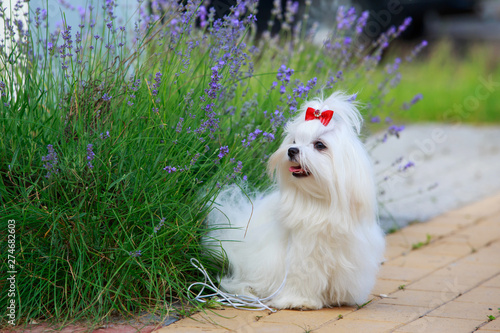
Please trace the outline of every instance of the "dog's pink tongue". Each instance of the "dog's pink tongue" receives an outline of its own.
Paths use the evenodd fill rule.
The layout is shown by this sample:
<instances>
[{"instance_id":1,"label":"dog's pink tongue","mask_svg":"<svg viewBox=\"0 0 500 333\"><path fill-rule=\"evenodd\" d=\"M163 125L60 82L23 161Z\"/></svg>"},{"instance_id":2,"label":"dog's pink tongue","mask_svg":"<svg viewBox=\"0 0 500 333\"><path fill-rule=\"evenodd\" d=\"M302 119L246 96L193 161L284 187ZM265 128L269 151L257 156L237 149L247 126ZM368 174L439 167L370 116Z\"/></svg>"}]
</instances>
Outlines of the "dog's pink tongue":
<instances>
[{"instance_id":1,"label":"dog's pink tongue","mask_svg":"<svg viewBox=\"0 0 500 333\"><path fill-rule=\"evenodd\" d=\"M301 172L302 170L303 169L299 166L291 166L289 169L289 171L293 173L294 172Z\"/></svg>"}]
</instances>

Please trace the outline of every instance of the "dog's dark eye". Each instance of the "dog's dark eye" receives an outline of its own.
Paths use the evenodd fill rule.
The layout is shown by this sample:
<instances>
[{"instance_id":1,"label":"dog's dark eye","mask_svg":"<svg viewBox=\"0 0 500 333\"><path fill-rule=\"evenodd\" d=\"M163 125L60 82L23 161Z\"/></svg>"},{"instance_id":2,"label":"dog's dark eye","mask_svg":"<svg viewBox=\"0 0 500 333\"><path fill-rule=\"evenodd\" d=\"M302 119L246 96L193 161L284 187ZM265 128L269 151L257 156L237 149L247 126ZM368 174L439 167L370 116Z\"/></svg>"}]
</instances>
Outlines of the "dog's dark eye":
<instances>
[{"instance_id":1,"label":"dog's dark eye","mask_svg":"<svg viewBox=\"0 0 500 333\"><path fill-rule=\"evenodd\" d=\"M324 146L324 143L320 141L318 141L314 143L314 148L321 151L322 150L326 149L327 148L325 144Z\"/></svg>"}]
</instances>

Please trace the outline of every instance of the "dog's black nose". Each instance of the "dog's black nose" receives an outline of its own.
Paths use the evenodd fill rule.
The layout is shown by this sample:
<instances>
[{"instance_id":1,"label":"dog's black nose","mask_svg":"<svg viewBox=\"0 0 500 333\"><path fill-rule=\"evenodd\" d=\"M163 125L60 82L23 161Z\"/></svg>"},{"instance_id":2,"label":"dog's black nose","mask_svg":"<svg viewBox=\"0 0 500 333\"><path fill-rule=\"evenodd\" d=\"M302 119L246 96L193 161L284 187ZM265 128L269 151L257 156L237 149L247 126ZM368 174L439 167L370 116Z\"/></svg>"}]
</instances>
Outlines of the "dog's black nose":
<instances>
[{"instance_id":1,"label":"dog's black nose","mask_svg":"<svg viewBox=\"0 0 500 333\"><path fill-rule=\"evenodd\" d=\"M292 147L288 149L288 155L290 159L292 159L299 153L299 149L295 147Z\"/></svg>"}]
</instances>

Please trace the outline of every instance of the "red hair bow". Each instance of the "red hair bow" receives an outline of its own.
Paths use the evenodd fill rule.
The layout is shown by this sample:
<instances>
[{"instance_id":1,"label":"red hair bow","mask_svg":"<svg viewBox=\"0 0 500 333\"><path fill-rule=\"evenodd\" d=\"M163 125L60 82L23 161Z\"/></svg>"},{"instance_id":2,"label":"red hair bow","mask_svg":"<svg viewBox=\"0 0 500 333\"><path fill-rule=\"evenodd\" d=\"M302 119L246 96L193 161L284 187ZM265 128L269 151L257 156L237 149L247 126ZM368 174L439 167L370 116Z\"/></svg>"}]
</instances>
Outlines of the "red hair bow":
<instances>
[{"instance_id":1,"label":"red hair bow","mask_svg":"<svg viewBox=\"0 0 500 333\"><path fill-rule=\"evenodd\" d=\"M328 110L321 112L319 110L309 107L306 111L305 120L307 121L317 119L319 119L324 126L327 126L330 121L333 117L334 111L330 110Z\"/></svg>"}]
</instances>

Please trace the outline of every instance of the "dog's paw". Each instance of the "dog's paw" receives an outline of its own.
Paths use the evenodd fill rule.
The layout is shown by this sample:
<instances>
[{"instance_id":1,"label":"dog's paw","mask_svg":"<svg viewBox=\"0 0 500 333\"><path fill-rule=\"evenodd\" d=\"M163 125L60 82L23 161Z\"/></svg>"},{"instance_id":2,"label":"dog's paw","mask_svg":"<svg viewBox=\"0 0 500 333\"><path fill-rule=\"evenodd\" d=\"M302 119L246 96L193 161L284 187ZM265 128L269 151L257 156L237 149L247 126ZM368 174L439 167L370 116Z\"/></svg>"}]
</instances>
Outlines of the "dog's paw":
<instances>
[{"instance_id":1,"label":"dog's paw","mask_svg":"<svg viewBox=\"0 0 500 333\"><path fill-rule=\"evenodd\" d=\"M271 307L278 309L286 309L307 310L314 310L321 309L323 306L322 301L309 299L302 297L279 297L272 300L267 304Z\"/></svg>"}]
</instances>

